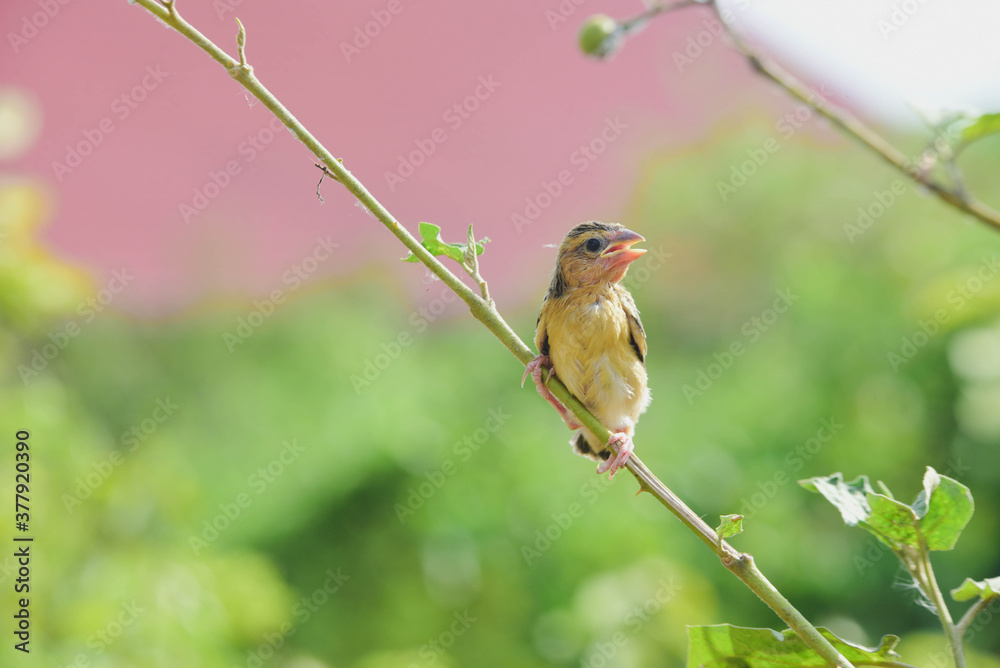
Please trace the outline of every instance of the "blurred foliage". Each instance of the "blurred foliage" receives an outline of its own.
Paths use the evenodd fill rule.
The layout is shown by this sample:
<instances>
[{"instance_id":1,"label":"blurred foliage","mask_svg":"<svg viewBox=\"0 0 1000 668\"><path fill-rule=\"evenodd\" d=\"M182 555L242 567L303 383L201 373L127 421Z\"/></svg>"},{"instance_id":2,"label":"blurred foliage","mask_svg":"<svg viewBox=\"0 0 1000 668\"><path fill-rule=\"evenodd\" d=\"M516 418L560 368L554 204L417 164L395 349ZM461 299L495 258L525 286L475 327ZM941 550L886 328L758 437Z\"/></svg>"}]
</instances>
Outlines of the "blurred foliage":
<instances>
[{"instance_id":1,"label":"blurred foliage","mask_svg":"<svg viewBox=\"0 0 1000 668\"><path fill-rule=\"evenodd\" d=\"M29 429L33 448L34 638L38 666L247 666L397 668L416 666L681 666L688 624L728 623L779 628L780 622L665 511L623 475L610 484L585 460L571 455L565 426L531 388L519 388L520 365L455 303L438 318L442 285L428 283L423 314L375 271L254 315L251 304L223 307L176 322L129 322L108 311L85 323L78 306L95 293L79 275L40 251L36 239L45 199L26 184L6 184L0 192L0 323L0 434ZM625 279L640 306L650 342L649 366L654 402L638 427L637 449L650 468L706 518L737 512L747 515L735 546L753 553L769 578L814 621L855 642L872 645L889 632L903 636L897 651L908 664L933 665L945 642L889 552L863 533L848 530L824 502L801 489L794 480L838 471L880 479L909 499L927 464L970 487L977 509L954 552L933 555L942 589L1000 574L996 537L1000 526L1000 322L1000 280L987 274L1000 238L906 185L859 236L846 232L898 178L852 147L819 151L804 141L786 142L724 202L717 187L768 137L763 123L686 155L649 156L632 204L620 219L646 236L650 250ZM971 665L995 666L1000 634L986 623L971 637ZM967 172L974 190L1000 175L997 157L969 148ZM72 321L81 328L35 376L18 373ZM538 276L538 289L510 319L527 340L548 278ZM482 270L495 285L505 280L503 260L486 254ZM5 596L10 597L13 558L0 558ZM9 500L12 480L2 479L0 493Z\"/></svg>"}]
</instances>

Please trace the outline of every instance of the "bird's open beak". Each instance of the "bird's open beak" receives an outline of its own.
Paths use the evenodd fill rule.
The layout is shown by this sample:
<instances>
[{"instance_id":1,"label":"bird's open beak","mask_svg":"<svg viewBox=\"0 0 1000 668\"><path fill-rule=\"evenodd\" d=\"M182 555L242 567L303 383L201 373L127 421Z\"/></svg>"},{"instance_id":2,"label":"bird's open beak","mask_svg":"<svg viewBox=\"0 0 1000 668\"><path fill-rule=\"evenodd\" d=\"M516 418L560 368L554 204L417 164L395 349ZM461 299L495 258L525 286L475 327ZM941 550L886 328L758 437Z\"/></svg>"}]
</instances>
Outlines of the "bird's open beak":
<instances>
[{"instance_id":1,"label":"bird's open beak","mask_svg":"<svg viewBox=\"0 0 1000 668\"><path fill-rule=\"evenodd\" d=\"M642 236L628 229L624 229L608 239L609 244L601 255L601 259L607 262L609 266L624 268L647 252L647 249L632 249L632 245L645 240Z\"/></svg>"}]
</instances>

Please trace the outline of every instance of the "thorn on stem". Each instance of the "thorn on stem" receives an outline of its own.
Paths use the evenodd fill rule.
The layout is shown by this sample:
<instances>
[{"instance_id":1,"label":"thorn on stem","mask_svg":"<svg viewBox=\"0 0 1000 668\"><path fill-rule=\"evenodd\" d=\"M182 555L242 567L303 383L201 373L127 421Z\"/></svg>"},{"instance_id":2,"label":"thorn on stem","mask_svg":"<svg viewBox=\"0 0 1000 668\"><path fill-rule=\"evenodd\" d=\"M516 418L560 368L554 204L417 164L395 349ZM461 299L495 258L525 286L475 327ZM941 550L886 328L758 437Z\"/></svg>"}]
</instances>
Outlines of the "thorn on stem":
<instances>
[{"instance_id":1,"label":"thorn on stem","mask_svg":"<svg viewBox=\"0 0 1000 668\"><path fill-rule=\"evenodd\" d=\"M318 162L313 164L321 170L326 177L330 178L335 181L340 182L340 179L323 163ZM342 163L342 159L337 159L338 161Z\"/></svg>"},{"instance_id":2,"label":"thorn on stem","mask_svg":"<svg viewBox=\"0 0 1000 668\"><path fill-rule=\"evenodd\" d=\"M316 188L316 193L321 203L325 201L320 192L320 189L324 178L328 177L335 181L340 182L340 179L325 165L319 162L317 162L313 165L321 170L321 176Z\"/></svg>"},{"instance_id":3,"label":"thorn on stem","mask_svg":"<svg viewBox=\"0 0 1000 668\"><path fill-rule=\"evenodd\" d=\"M321 186L324 179L326 175L325 171L323 171L319 180L316 187L316 194L321 204L325 201L321 194Z\"/></svg>"}]
</instances>

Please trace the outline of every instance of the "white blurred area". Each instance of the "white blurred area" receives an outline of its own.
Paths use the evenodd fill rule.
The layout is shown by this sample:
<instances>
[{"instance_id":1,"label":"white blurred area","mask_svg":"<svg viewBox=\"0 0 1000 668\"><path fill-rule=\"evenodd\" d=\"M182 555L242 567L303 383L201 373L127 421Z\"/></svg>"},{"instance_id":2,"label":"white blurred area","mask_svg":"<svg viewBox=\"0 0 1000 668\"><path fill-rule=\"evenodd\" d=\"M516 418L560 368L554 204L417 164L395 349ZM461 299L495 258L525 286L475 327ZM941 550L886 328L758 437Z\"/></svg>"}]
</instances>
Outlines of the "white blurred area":
<instances>
[{"instance_id":1,"label":"white blurred area","mask_svg":"<svg viewBox=\"0 0 1000 668\"><path fill-rule=\"evenodd\" d=\"M733 25L784 65L814 85L825 84L835 91L838 100L869 119L905 130L925 126L921 116L964 110L982 113L1000 111L1000 0L738 0L719 0L720 7L731 10Z\"/></svg>"},{"instance_id":2,"label":"white blurred area","mask_svg":"<svg viewBox=\"0 0 1000 668\"><path fill-rule=\"evenodd\" d=\"M956 417L963 432L973 438L986 442L1000 440L1000 411L996 410L1000 402L1000 323L990 326L966 330L956 335L949 345L948 354L950 365L962 384L956 407Z\"/></svg>"}]
</instances>

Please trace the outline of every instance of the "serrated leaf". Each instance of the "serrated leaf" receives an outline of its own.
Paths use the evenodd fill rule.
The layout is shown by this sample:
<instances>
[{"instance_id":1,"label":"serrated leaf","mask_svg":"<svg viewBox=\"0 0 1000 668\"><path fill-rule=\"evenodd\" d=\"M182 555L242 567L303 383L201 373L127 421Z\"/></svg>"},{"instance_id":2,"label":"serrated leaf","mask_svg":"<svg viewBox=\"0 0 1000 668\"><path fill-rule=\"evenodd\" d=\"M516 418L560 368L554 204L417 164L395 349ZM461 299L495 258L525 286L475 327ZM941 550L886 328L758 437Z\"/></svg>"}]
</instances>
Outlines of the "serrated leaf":
<instances>
[{"instance_id":1,"label":"serrated leaf","mask_svg":"<svg viewBox=\"0 0 1000 668\"><path fill-rule=\"evenodd\" d=\"M434 255L445 255L458 262L462 262L462 253L457 244L450 244L444 241L439 234L441 230L440 226L425 222L419 222L419 230L421 238L421 244L430 252Z\"/></svg>"},{"instance_id":2,"label":"serrated leaf","mask_svg":"<svg viewBox=\"0 0 1000 668\"><path fill-rule=\"evenodd\" d=\"M966 127L962 129L960 135L961 141L967 144L990 135L1000 133L1000 113L990 113L979 116L976 120Z\"/></svg>"},{"instance_id":3,"label":"serrated leaf","mask_svg":"<svg viewBox=\"0 0 1000 668\"><path fill-rule=\"evenodd\" d=\"M978 597L987 601L1000 596L1000 576L992 578L989 578L982 581L976 581L968 578L958 587L950 591L953 599L960 602L970 600Z\"/></svg>"},{"instance_id":4,"label":"serrated leaf","mask_svg":"<svg viewBox=\"0 0 1000 668\"><path fill-rule=\"evenodd\" d=\"M839 509L846 524L863 527L896 552L903 546L921 548L921 536L928 550L951 550L971 517L974 509L972 497L967 487L948 477L939 475L933 468L928 467L924 477L923 489L911 506L894 499L884 484L878 483L885 494L873 491L866 476L860 476L850 483L844 482L841 473L799 481L803 487L821 494Z\"/></svg>"},{"instance_id":5,"label":"serrated leaf","mask_svg":"<svg viewBox=\"0 0 1000 668\"><path fill-rule=\"evenodd\" d=\"M688 668L785 668L792 666L799 668L825 668L829 664L790 629L780 632L769 629L736 627L731 625L688 626L689 648L687 664ZM898 636L886 635L877 648L868 648L840 639L827 629L819 628L819 632L849 661L856 665L874 665L913 668L907 664L898 661L899 656L894 650L899 641Z\"/></svg>"},{"instance_id":6,"label":"serrated leaf","mask_svg":"<svg viewBox=\"0 0 1000 668\"><path fill-rule=\"evenodd\" d=\"M919 527L929 550L949 550L953 549L961 533L971 519L974 511L974 502L970 490L965 486L951 478L939 474L932 468L928 466L924 480L924 489L912 506L919 518Z\"/></svg>"},{"instance_id":7,"label":"serrated leaf","mask_svg":"<svg viewBox=\"0 0 1000 668\"><path fill-rule=\"evenodd\" d=\"M743 532L742 523L744 516L739 514L720 515L720 524L716 529L717 540L720 542L725 539L739 534Z\"/></svg>"},{"instance_id":8,"label":"serrated leaf","mask_svg":"<svg viewBox=\"0 0 1000 668\"><path fill-rule=\"evenodd\" d=\"M418 229L421 239L421 245L433 255L438 256L444 255L461 264L469 244L447 243L440 237L441 227L431 223L425 222L419 222ZM475 255L481 255L484 251L484 244L490 240L485 238L475 243ZM411 252L403 261L408 262L417 262L420 260Z\"/></svg>"},{"instance_id":9,"label":"serrated leaf","mask_svg":"<svg viewBox=\"0 0 1000 668\"><path fill-rule=\"evenodd\" d=\"M919 547L919 535L917 531L917 519L916 515L911 507L888 496L877 493L869 493L868 500L871 511L866 521L860 524L887 545L895 550L902 545Z\"/></svg>"},{"instance_id":10,"label":"serrated leaf","mask_svg":"<svg viewBox=\"0 0 1000 668\"><path fill-rule=\"evenodd\" d=\"M862 475L850 482L845 482L841 473L836 473L826 477L816 477L799 481L800 485L810 490L821 494L839 510L845 523L849 526L859 526L867 530L892 549L897 549L900 542L908 544L910 540L916 540L916 535L913 525L916 519L909 507L893 499L890 494L881 494L874 492L867 477ZM889 492L882 484L884 491Z\"/></svg>"},{"instance_id":11,"label":"serrated leaf","mask_svg":"<svg viewBox=\"0 0 1000 668\"><path fill-rule=\"evenodd\" d=\"M868 504L868 495L873 491L866 476L861 476L848 483L843 481L843 474L839 472L826 477L816 477L799 481L800 485L809 490L821 494L840 511L844 522L850 526L854 526L867 519L871 509Z\"/></svg>"}]
</instances>

